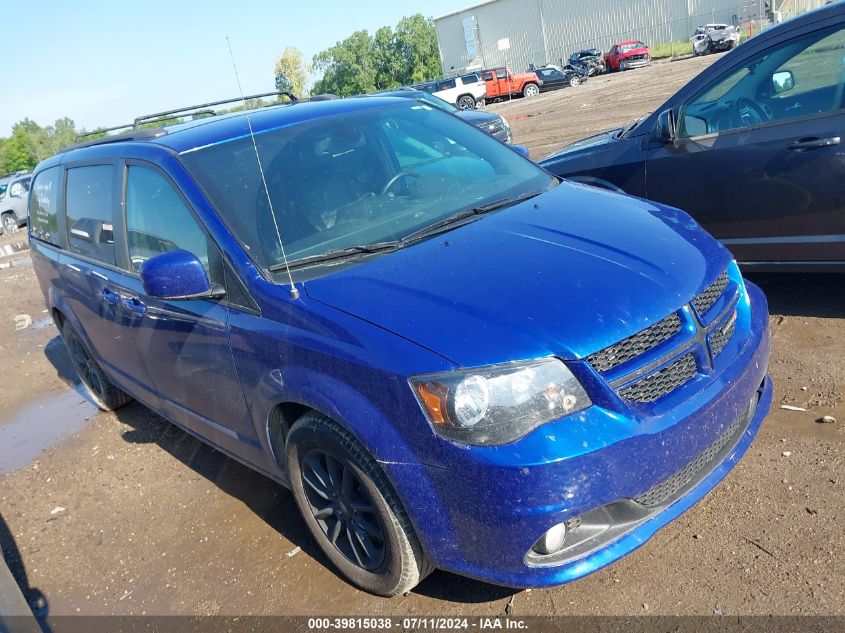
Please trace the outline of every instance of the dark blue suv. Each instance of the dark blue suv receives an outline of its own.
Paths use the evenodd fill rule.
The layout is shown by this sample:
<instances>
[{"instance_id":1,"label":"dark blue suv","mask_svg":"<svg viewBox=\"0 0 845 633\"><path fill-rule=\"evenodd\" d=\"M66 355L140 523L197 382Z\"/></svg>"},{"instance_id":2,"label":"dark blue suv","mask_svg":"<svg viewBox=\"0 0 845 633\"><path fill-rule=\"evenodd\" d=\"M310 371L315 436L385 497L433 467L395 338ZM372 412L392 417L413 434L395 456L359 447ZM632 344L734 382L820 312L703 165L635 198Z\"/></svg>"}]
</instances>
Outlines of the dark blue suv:
<instances>
[{"instance_id":1,"label":"dark blue suv","mask_svg":"<svg viewBox=\"0 0 845 633\"><path fill-rule=\"evenodd\" d=\"M114 409L134 398L192 434L292 490L306 524L333 564L357 586L386 596L408 591L435 567L514 587L554 585L579 578L627 554L713 489L747 450L769 407L767 304L761 291L744 281L729 253L681 211L580 184L563 183L508 147L450 114L414 100L381 97L290 104L115 135L71 149L38 165L33 178L30 231L34 264L48 304L86 389L103 409Z\"/></svg>"}]
</instances>

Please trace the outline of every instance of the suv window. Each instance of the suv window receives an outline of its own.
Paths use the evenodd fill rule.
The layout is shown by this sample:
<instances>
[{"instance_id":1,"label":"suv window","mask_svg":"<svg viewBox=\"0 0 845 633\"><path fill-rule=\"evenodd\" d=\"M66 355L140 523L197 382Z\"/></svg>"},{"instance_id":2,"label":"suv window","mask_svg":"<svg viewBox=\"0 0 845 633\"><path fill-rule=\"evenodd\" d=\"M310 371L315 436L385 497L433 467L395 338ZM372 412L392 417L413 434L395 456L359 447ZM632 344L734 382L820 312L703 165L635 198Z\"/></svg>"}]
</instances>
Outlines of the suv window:
<instances>
[{"instance_id":1,"label":"suv window","mask_svg":"<svg viewBox=\"0 0 845 633\"><path fill-rule=\"evenodd\" d=\"M845 95L845 28L839 27L806 34L773 49L768 49L747 61L743 65L706 88L681 109L679 131L682 136L689 137L747 128L764 123L820 114L841 109Z\"/></svg>"},{"instance_id":2,"label":"suv window","mask_svg":"<svg viewBox=\"0 0 845 633\"><path fill-rule=\"evenodd\" d=\"M211 276L209 239L181 197L167 179L155 170L133 165L128 168L126 191L126 209L127 243L132 268L137 271L145 261L157 255L179 249L185 250L197 256Z\"/></svg>"},{"instance_id":3,"label":"suv window","mask_svg":"<svg viewBox=\"0 0 845 633\"><path fill-rule=\"evenodd\" d=\"M435 91L441 91L456 88L456 83L454 79L448 79L450 80L445 80L438 82L437 86Z\"/></svg>"},{"instance_id":4,"label":"suv window","mask_svg":"<svg viewBox=\"0 0 845 633\"><path fill-rule=\"evenodd\" d=\"M23 180L14 182L9 189L9 195L12 196L22 197L29 191L29 187L30 179L25 179Z\"/></svg>"},{"instance_id":5,"label":"suv window","mask_svg":"<svg viewBox=\"0 0 845 633\"><path fill-rule=\"evenodd\" d=\"M1 184L0 185L0 201L4 198L6 191L8 187L8 183L3 183Z\"/></svg>"},{"instance_id":6,"label":"suv window","mask_svg":"<svg viewBox=\"0 0 845 633\"><path fill-rule=\"evenodd\" d=\"M485 82L493 80L494 75L492 71L488 72L485 72L482 76L482 78Z\"/></svg>"},{"instance_id":7,"label":"suv window","mask_svg":"<svg viewBox=\"0 0 845 633\"><path fill-rule=\"evenodd\" d=\"M56 245L61 244L58 228L58 217L57 213L59 194L59 182L62 168L56 166L43 171L36 176L32 188L33 194L29 198L30 234L37 239Z\"/></svg>"},{"instance_id":8,"label":"suv window","mask_svg":"<svg viewBox=\"0 0 845 633\"><path fill-rule=\"evenodd\" d=\"M114 171L112 165L97 165L67 169L66 210L68 229L68 242L70 251L114 265L115 259L113 217L114 199Z\"/></svg>"},{"instance_id":9,"label":"suv window","mask_svg":"<svg viewBox=\"0 0 845 633\"><path fill-rule=\"evenodd\" d=\"M507 79L508 77L508 72L506 69L496 70L496 75L497 79Z\"/></svg>"},{"instance_id":10,"label":"suv window","mask_svg":"<svg viewBox=\"0 0 845 633\"><path fill-rule=\"evenodd\" d=\"M476 73L464 75L460 77L461 80L464 85L479 82L479 77Z\"/></svg>"}]
</instances>

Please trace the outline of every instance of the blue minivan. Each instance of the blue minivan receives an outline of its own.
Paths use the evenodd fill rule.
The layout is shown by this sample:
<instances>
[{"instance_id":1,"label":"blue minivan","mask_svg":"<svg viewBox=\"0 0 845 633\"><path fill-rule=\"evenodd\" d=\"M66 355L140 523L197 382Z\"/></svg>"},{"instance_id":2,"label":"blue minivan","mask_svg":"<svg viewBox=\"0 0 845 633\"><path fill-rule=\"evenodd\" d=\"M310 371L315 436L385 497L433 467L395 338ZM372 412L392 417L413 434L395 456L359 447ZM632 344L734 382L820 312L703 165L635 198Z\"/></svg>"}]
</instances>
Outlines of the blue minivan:
<instances>
[{"instance_id":1,"label":"blue minivan","mask_svg":"<svg viewBox=\"0 0 845 633\"><path fill-rule=\"evenodd\" d=\"M714 488L747 450L770 406L768 307L761 291L743 279L729 252L680 210L555 178L519 153L452 115L415 100L380 97L287 104L125 132L79 145L41 163L33 174L30 232L34 265L49 308L84 386L100 407L111 411L135 399L207 443L291 489L307 526L331 562L355 585L388 597L408 591L435 568L513 587L552 586L585 576L632 551Z\"/></svg>"}]
</instances>

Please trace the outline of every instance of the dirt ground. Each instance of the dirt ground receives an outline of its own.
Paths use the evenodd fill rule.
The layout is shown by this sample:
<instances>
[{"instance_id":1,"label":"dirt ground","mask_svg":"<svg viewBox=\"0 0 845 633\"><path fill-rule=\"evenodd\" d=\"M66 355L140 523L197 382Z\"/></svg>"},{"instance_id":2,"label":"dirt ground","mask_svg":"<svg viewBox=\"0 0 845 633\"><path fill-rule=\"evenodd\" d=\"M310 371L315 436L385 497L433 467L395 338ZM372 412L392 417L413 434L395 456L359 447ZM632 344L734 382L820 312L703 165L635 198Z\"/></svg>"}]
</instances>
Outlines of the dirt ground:
<instances>
[{"instance_id":1,"label":"dirt ground","mask_svg":"<svg viewBox=\"0 0 845 633\"><path fill-rule=\"evenodd\" d=\"M0 543L19 582L29 595L42 594L50 614L267 614L422 615L427 614L502 615L508 607L514 615L765 614L845 614L845 417L842 406L845 383L845 278L838 276L754 276L769 296L774 344L771 372L776 389L773 409L747 456L712 494L626 559L578 582L553 589L516 592L437 571L407 596L387 600L360 593L335 575L309 538L290 493L188 436L136 403L115 414L98 413L76 392L68 358L46 313L31 265L24 252L0 257L0 356L4 368L0 396ZM515 138L538 158L583 135L624 123L659 106L677 88L715 59L709 56L591 80L586 86L492 107L511 119ZM821 425L815 420L830 413L837 422ZM0 248L20 237L0 236ZM808 410L782 410L783 403Z\"/></svg>"}]
</instances>

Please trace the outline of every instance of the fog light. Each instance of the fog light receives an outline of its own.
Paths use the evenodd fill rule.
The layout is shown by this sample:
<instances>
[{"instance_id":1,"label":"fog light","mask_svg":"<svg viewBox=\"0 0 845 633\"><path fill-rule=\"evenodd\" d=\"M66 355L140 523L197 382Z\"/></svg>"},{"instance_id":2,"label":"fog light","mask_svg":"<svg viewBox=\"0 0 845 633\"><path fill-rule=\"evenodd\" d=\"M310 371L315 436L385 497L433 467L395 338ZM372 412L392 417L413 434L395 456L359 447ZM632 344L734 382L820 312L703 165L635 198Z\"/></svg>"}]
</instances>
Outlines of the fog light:
<instances>
[{"instance_id":1,"label":"fog light","mask_svg":"<svg viewBox=\"0 0 845 633\"><path fill-rule=\"evenodd\" d=\"M532 549L539 554L544 555L549 555L554 553L562 548L566 535L566 523L559 523L552 527L540 537L534 545Z\"/></svg>"}]
</instances>

